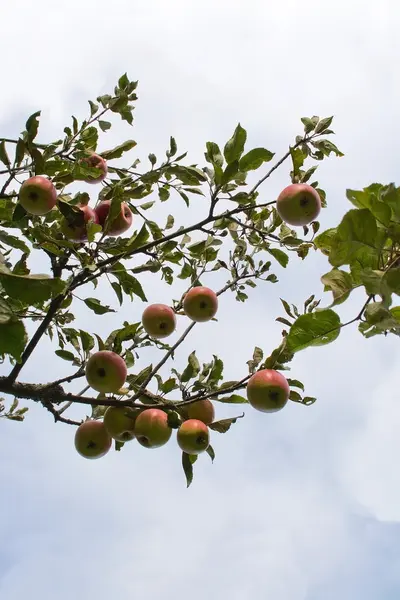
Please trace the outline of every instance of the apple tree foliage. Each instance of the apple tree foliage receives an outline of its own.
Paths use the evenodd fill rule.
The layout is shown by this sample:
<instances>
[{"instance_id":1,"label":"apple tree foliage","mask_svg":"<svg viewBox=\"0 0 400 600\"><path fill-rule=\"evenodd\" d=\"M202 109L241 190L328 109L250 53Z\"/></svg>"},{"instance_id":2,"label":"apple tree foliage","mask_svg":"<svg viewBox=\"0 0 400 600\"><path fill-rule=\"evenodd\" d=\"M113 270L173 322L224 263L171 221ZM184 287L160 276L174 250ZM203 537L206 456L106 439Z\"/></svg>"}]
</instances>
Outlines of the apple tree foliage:
<instances>
[{"instance_id":1,"label":"apple tree foliage","mask_svg":"<svg viewBox=\"0 0 400 600\"><path fill-rule=\"evenodd\" d=\"M83 416L101 419L107 406L157 407L167 412L171 428L180 426L183 407L200 399L237 404L247 404L245 389L251 375L262 368L285 371L297 351L334 342L344 326L354 322L365 337L400 333L400 306L395 305L394 297L400 294L400 189L393 185L373 184L362 190L346 190L352 207L337 226L321 233L319 221L295 230L282 222L275 207L276 200L260 189L277 168L289 163L292 183L307 182L317 189L325 207L325 194L314 177L318 162L332 155L343 156L330 139L332 118L301 118L303 132L297 136L285 155L277 158L268 148L246 148L246 131L239 123L224 146L208 140L204 154L204 165L190 164L172 136L163 160L150 153L144 165L137 159L124 168L118 161L137 146L133 139L124 140L116 147L101 151L112 125L109 115L132 126L137 84L124 74L111 94L89 101L88 117L80 123L74 116L60 139L47 143L38 143L39 111L28 118L23 132L15 139L0 138L0 290L0 353L4 374L0 379L0 391L12 399L0 402L1 417L22 421L29 406L19 407L19 398L40 403L57 421L77 426L80 422L66 417L69 406L82 404ZM140 322L124 322L105 339L84 329L74 316L74 304L82 302L97 315L117 311L117 306L127 302L146 305L146 292L141 282L141 273L150 273L172 287L176 277L186 282L188 289L199 284L212 286L214 272L227 281L217 294L233 293L241 307L258 283L272 285L279 281L274 271L277 264L286 267L293 252L304 260L311 250L325 254L332 268L321 277L326 291L333 294L333 301L324 309L313 295L300 308L282 300L285 315L276 319L285 326L278 348L255 348L237 381L225 381L223 360L215 355L202 365L194 352L190 354L183 372L171 367L168 378L162 378L159 370L174 359L179 346L196 324L191 322L181 337L170 344L147 336ZM108 178L93 188L93 200L111 200L111 213L117 215L122 202L127 202L135 217L133 227L125 236L113 238L102 235L100 225L89 224L87 243L75 243L64 237L60 225L62 218L73 214L86 193L69 193L68 185L82 180L93 171L79 159L96 150L108 163ZM69 392L69 383L85 376L85 365L91 353L106 348L123 356L130 372L120 396ZM57 359L71 363L71 374L61 379L34 385L19 378L32 353L39 351L43 335L51 339ZM52 180L58 192L57 207L44 216L29 216L18 201L19 187L25 178L41 174ZM187 210L188 225L176 227L173 214L164 223L153 220L159 205L169 203L183 212L200 198L204 211L200 221L190 222L191 210ZM343 323L336 309L357 287L365 290L365 302L350 323ZM143 347L153 346L160 351L160 361L138 371L134 364ZM302 382L289 378L290 400L308 406L316 399L305 394ZM115 308L105 305L95 294L99 278L105 278L115 294ZM47 275L30 271L30 258L40 253L49 264ZM181 454L188 485L192 482L192 466L198 456ZM224 434L237 419L233 418L211 423L210 430ZM182 298L175 298L173 309L179 314L182 308ZM259 180L250 186L246 179L260 171ZM115 450L122 450L123 442L115 442ZM214 460L214 451L210 445L207 452ZM82 287L82 296L75 295Z\"/></svg>"}]
</instances>

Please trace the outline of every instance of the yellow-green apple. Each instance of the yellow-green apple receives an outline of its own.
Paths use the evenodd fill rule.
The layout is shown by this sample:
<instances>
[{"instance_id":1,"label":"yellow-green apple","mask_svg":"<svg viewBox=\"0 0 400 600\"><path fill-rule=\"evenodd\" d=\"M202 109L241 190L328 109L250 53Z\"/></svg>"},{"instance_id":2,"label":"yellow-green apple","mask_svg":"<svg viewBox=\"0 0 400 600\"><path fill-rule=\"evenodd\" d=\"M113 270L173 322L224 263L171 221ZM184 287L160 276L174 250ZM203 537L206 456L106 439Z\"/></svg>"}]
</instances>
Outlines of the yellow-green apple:
<instances>
[{"instance_id":1,"label":"yellow-green apple","mask_svg":"<svg viewBox=\"0 0 400 600\"><path fill-rule=\"evenodd\" d=\"M307 225L317 218L321 209L321 200L317 191L310 185L303 183L296 183L288 186L280 193L277 199L276 206L277 211L283 221L292 226L302 226Z\"/></svg>"},{"instance_id":2,"label":"yellow-green apple","mask_svg":"<svg viewBox=\"0 0 400 600\"><path fill-rule=\"evenodd\" d=\"M101 393L117 393L125 383L127 375L127 369L126 364L123 358L114 352L105 350L101 350L93 354L89 359L86 365L86 378L88 383L92 388Z\"/></svg>"},{"instance_id":3,"label":"yellow-green apple","mask_svg":"<svg viewBox=\"0 0 400 600\"><path fill-rule=\"evenodd\" d=\"M179 428L177 434L177 441L180 448L187 454L199 454L205 451L209 445L209 431L207 425L201 421L196 419L190 419L183 422Z\"/></svg>"},{"instance_id":4,"label":"yellow-green apple","mask_svg":"<svg viewBox=\"0 0 400 600\"><path fill-rule=\"evenodd\" d=\"M108 236L118 236L127 231L131 227L133 220L133 215L128 205L122 201L120 211L113 221L107 225L106 232ZM110 210L111 200L106 200L99 203L95 209L99 220L99 222L103 229Z\"/></svg>"},{"instance_id":5,"label":"yellow-green apple","mask_svg":"<svg viewBox=\"0 0 400 600\"><path fill-rule=\"evenodd\" d=\"M40 216L45 215L53 209L57 202L57 192L55 187L51 181L47 178L39 175L31 177L22 183L19 193L19 202L28 214Z\"/></svg>"},{"instance_id":6,"label":"yellow-green apple","mask_svg":"<svg viewBox=\"0 0 400 600\"><path fill-rule=\"evenodd\" d=\"M145 309L142 315L142 324L147 334L157 339L162 339L172 334L176 327L176 319L174 310L170 307L164 304L152 304Z\"/></svg>"},{"instance_id":7,"label":"yellow-green apple","mask_svg":"<svg viewBox=\"0 0 400 600\"><path fill-rule=\"evenodd\" d=\"M147 409L142 411L136 419L135 426L135 435L138 442L143 446L149 448L157 448L162 446L168 442L172 434L172 430L168 424L168 415L163 411L159 409Z\"/></svg>"},{"instance_id":8,"label":"yellow-green apple","mask_svg":"<svg viewBox=\"0 0 400 600\"><path fill-rule=\"evenodd\" d=\"M289 398L290 390L288 382L284 376L276 370L270 369L266 369L256 372L249 380L247 386L247 397L251 405L259 411L268 413L277 411L283 408L286 404Z\"/></svg>"},{"instance_id":9,"label":"yellow-green apple","mask_svg":"<svg viewBox=\"0 0 400 600\"><path fill-rule=\"evenodd\" d=\"M93 184L98 183L102 181L106 178L108 170L106 160L96 153L92 153L90 157L85 157L82 161L86 166L95 168L100 170L102 172L98 175L88 176L84 181L88 183Z\"/></svg>"},{"instance_id":10,"label":"yellow-green apple","mask_svg":"<svg viewBox=\"0 0 400 600\"><path fill-rule=\"evenodd\" d=\"M189 419L194 419L199 420L208 425L213 422L215 415L214 405L212 403L209 399L204 399L188 405L185 409Z\"/></svg>"},{"instance_id":11,"label":"yellow-green apple","mask_svg":"<svg viewBox=\"0 0 400 600\"><path fill-rule=\"evenodd\" d=\"M80 212L76 214L73 221L69 221L65 218L62 219L61 225L61 229L66 238L72 241L81 242L87 240L87 224L90 222L97 224L99 222L97 214L94 209L86 205L78 205Z\"/></svg>"},{"instance_id":12,"label":"yellow-green apple","mask_svg":"<svg viewBox=\"0 0 400 600\"><path fill-rule=\"evenodd\" d=\"M78 453L85 458L90 459L95 459L100 458L106 455L110 449L112 444L112 440L105 427L102 421L89 419L81 424L77 429L75 435L75 447Z\"/></svg>"},{"instance_id":13,"label":"yellow-green apple","mask_svg":"<svg viewBox=\"0 0 400 600\"><path fill-rule=\"evenodd\" d=\"M192 320L196 322L205 322L211 320L217 312L218 308L218 298L214 291L206 287L200 286L190 289L186 294L183 301L183 309L186 315Z\"/></svg>"},{"instance_id":14,"label":"yellow-green apple","mask_svg":"<svg viewBox=\"0 0 400 600\"><path fill-rule=\"evenodd\" d=\"M136 417L138 416L138 411L129 407L108 407L104 415L104 425L109 435L114 439L118 441L125 442L133 440L135 437L134 430Z\"/></svg>"}]
</instances>

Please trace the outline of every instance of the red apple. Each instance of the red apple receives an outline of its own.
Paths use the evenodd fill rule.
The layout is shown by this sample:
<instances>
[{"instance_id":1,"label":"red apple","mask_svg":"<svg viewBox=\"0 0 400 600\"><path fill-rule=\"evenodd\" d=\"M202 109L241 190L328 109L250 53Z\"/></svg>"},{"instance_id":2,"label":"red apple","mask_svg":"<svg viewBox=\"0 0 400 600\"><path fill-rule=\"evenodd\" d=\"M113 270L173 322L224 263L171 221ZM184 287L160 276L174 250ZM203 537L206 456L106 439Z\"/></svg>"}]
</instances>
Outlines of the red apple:
<instances>
[{"instance_id":1,"label":"red apple","mask_svg":"<svg viewBox=\"0 0 400 600\"><path fill-rule=\"evenodd\" d=\"M85 458L90 459L95 459L100 458L106 455L110 449L112 444L112 440L107 431L102 421L94 420L87 420L80 425L76 431L75 436L75 447L78 453Z\"/></svg>"},{"instance_id":2,"label":"red apple","mask_svg":"<svg viewBox=\"0 0 400 600\"><path fill-rule=\"evenodd\" d=\"M185 409L189 419L194 419L199 420L208 425L213 422L215 415L214 405L212 403L209 399L204 399L188 405Z\"/></svg>"},{"instance_id":3,"label":"red apple","mask_svg":"<svg viewBox=\"0 0 400 600\"><path fill-rule=\"evenodd\" d=\"M199 454L205 451L209 445L209 431L207 426L202 421L194 419L190 419L183 422L179 428L177 434L177 441L180 448L188 454Z\"/></svg>"},{"instance_id":4,"label":"red apple","mask_svg":"<svg viewBox=\"0 0 400 600\"><path fill-rule=\"evenodd\" d=\"M152 304L145 309L142 315L142 324L147 334L157 339L162 339L167 337L173 333L176 327L176 320L175 313L171 307L163 304Z\"/></svg>"},{"instance_id":5,"label":"red apple","mask_svg":"<svg viewBox=\"0 0 400 600\"><path fill-rule=\"evenodd\" d=\"M122 407L108 407L104 415L104 425L109 435L114 439L123 442L132 441L135 437L134 430L136 417L138 416L138 411L128 407L120 406Z\"/></svg>"},{"instance_id":6,"label":"red apple","mask_svg":"<svg viewBox=\"0 0 400 600\"><path fill-rule=\"evenodd\" d=\"M97 352L90 357L86 365L86 378L89 385L98 392L105 393L117 393L125 383L127 375L127 369L125 361L117 354L111 351L102 350Z\"/></svg>"},{"instance_id":7,"label":"red apple","mask_svg":"<svg viewBox=\"0 0 400 600\"><path fill-rule=\"evenodd\" d=\"M276 209L283 221L292 226L302 226L307 225L317 218L321 209L321 200L317 191L310 185L302 183L288 185L279 195L276 204Z\"/></svg>"},{"instance_id":8,"label":"red apple","mask_svg":"<svg viewBox=\"0 0 400 600\"><path fill-rule=\"evenodd\" d=\"M127 231L131 227L133 220L133 215L128 205L124 202L122 202L120 212L113 221L114 222L108 224L106 232L108 236L118 236ZM111 200L106 200L99 203L95 209L99 220L99 222L103 229L110 209Z\"/></svg>"},{"instance_id":9,"label":"red apple","mask_svg":"<svg viewBox=\"0 0 400 600\"><path fill-rule=\"evenodd\" d=\"M171 437L172 431L168 424L168 415L163 411L159 409L147 409L142 411L136 419L135 426L135 433L138 443L148 448L157 448L166 444Z\"/></svg>"},{"instance_id":10,"label":"red apple","mask_svg":"<svg viewBox=\"0 0 400 600\"><path fill-rule=\"evenodd\" d=\"M288 382L284 376L277 371L270 369L266 369L256 372L249 380L247 386L247 397L251 405L259 411L268 413L277 411L283 408L286 404L289 398L290 390Z\"/></svg>"},{"instance_id":11,"label":"red apple","mask_svg":"<svg viewBox=\"0 0 400 600\"><path fill-rule=\"evenodd\" d=\"M82 163L86 166L95 168L101 170L101 174L96 176L88 177L83 180L88 183L93 184L98 183L102 181L106 178L108 170L106 160L99 155L94 153L90 156L82 159Z\"/></svg>"},{"instance_id":12,"label":"red apple","mask_svg":"<svg viewBox=\"0 0 400 600\"><path fill-rule=\"evenodd\" d=\"M218 298L214 291L206 287L199 286L190 289L186 294L183 301L183 309L186 315L192 320L196 322L205 322L211 320L217 312L218 308Z\"/></svg>"},{"instance_id":13,"label":"red apple","mask_svg":"<svg viewBox=\"0 0 400 600\"><path fill-rule=\"evenodd\" d=\"M61 223L61 230L67 239L78 242L82 242L87 240L87 230L86 226L88 222L98 223L98 217L94 209L86 205L78 205L78 207L83 214L83 215L77 213L75 221L71 223L64 217Z\"/></svg>"},{"instance_id":14,"label":"red apple","mask_svg":"<svg viewBox=\"0 0 400 600\"><path fill-rule=\"evenodd\" d=\"M19 202L28 214L40 216L45 215L53 209L57 202L57 192L55 187L51 181L45 177L38 175L25 180L21 186L19 194Z\"/></svg>"}]
</instances>

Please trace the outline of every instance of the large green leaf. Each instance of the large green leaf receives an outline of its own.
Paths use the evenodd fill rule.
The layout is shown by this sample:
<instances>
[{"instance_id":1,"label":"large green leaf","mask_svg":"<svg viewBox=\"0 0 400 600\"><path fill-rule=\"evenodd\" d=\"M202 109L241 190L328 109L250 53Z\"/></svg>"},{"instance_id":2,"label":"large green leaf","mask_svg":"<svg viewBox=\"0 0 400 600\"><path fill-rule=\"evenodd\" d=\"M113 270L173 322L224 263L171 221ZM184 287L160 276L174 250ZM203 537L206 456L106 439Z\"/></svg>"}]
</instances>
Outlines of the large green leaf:
<instances>
[{"instance_id":1,"label":"large green leaf","mask_svg":"<svg viewBox=\"0 0 400 600\"><path fill-rule=\"evenodd\" d=\"M368 209L376 219L386 227L390 224L391 216L392 212L390 206L386 203L379 199L371 188L365 188L363 191L359 191L348 189L346 191L347 198L359 209Z\"/></svg>"},{"instance_id":2,"label":"large green leaf","mask_svg":"<svg viewBox=\"0 0 400 600\"><path fill-rule=\"evenodd\" d=\"M352 209L343 218L332 240L329 261L334 266L339 266L347 264L356 263L364 268L369 267L373 268L377 265L380 253L380 248L377 244L378 231L376 221L371 212L367 209Z\"/></svg>"},{"instance_id":3,"label":"large green leaf","mask_svg":"<svg viewBox=\"0 0 400 600\"><path fill-rule=\"evenodd\" d=\"M21 321L12 321L0 324L0 355L7 354L13 357L17 362L21 362L21 356L27 342L27 334L24 325Z\"/></svg>"},{"instance_id":4,"label":"large green leaf","mask_svg":"<svg viewBox=\"0 0 400 600\"><path fill-rule=\"evenodd\" d=\"M340 316L331 309L325 309L312 313L302 315L296 319L291 328L287 337L286 349L294 353L311 346L320 346L331 343L339 336L340 330Z\"/></svg>"},{"instance_id":5,"label":"large green leaf","mask_svg":"<svg viewBox=\"0 0 400 600\"><path fill-rule=\"evenodd\" d=\"M66 284L60 278L52 278L47 275L38 274L36 275L28 275L22 276L9 273L4 271L2 267L0 269L0 281L7 294L12 298L16 298L22 302L31 304L44 302L62 293Z\"/></svg>"},{"instance_id":6,"label":"large green leaf","mask_svg":"<svg viewBox=\"0 0 400 600\"><path fill-rule=\"evenodd\" d=\"M138 144L133 140L128 140L120 145L110 150L105 151L101 152L101 155L104 159L109 160L119 158L126 152L134 148Z\"/></svg>"},{"instance_id":7,"label":"large green leaf","mask_svg":"<svg viewBox=\"0 0 400 600\"><path fill-rule=\"evenodd\" d=\"M256 170L265 162L269 162L275 154L264 148L256 148L251 150L240 158L239 167L240 171L246 171Z\"/></svg>"},{"instance_id":8,"label":"large green leaf","mask_svg":"<svg viewBox=\"0 0 400 600\"><path fill-rule=\"evenodd\" d=\"M245 144L247 137L247 133L245 129L241 127L240 122L236 128L233 135L230 139L226 144L224 148L224 154L226 162L229 164L239 159L243 153Z\"/></svg>"},{"instance_id":9,"label":"large green leaf","mask_svg":"<svg viewBox=\"0 0 400 600\"><path fill-rule=\"evenodd\" d=\"M321 277L321 281L324 285L324 291L331 291L333 295L333 301L332 306L340 304L347 299L354 286L351 274L342 270L334 268L332 270Z\"/></svg>"}]
</instances>

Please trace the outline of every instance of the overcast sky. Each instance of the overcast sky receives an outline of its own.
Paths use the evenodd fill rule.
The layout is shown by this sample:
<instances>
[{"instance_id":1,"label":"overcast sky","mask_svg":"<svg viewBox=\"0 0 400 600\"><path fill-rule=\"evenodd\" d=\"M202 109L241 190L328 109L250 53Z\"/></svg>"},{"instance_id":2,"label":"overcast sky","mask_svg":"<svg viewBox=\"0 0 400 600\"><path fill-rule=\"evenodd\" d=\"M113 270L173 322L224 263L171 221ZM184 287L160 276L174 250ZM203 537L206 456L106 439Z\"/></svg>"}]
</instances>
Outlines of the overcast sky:
<instances>
[{"instance_id":1,"label":"overcast sky","mask_svg":"<svg viewBox=\"0 0 400 600\"><path fill-rule=\"evenodd\" d=\"M399 355L397 338L364 340L356 329L346 329L332 346L301 352L292 363L291 376L303 380L308 394L319 398L309 409L292 403L275 416L251 411L224 436L213 432L212 441L217 457L213 466L206 455L197 460L194 484L187 491L175 440L158 451L149 451L134 443L98 461L84 461L73 449L73 428L53 423L48 413L32 408L24 424L0 421L0 596L6 600L93 598L187 599L276 600L395 600L400 594L400 477L397 461L400 451ZM123 72L140 81L134 128L118 124L101 143L100 151L133 137L138 143L136 155L145 160L149 151L162 155L172 133L193 162L201 162L206 140L224 144L239 120L247 130L249 148L262 145L281 156L301 129L300 116L335 114L336 141L346 157L323 162L318 176L330 206L321 215L322 228L334 226L349 207L344 189L398 181L399 108L400 104L399 45L400 6L396 0L336 2L284 0L277 2L221 0L153 2L72 0L67 3L21 0L3 7L1 32L2 80L0 99L0 136L17 136L30 113L42 108L42 139L57 139L73 113L81 119L86 115L88 99L111 90ZM204 362L216 353L224 360L227 380L242 377L255 344L271 351L279 342L281 326L273 321L281 313L279 296L300 304L312 293L323 295L319 277L330 269L325 256L313 256L304 264L275 269L280 283L260 285L241 306L229 295L222 296L218 322L198 327L178 354L178 366L194 348ZM79 325L105 335L125 321L137 321L144 307L140 300L125 305L116 315L100 319L78 307ZM51 347L45 342L20 375L24 381L46 381L69 368L55 359ZM184 287L162 285L155 276L143 282L150 301L172 302ZM272 199L289 182L287 165L274 175L262 191L261 198ZM198 205L188 212L178 200L167 207L189 222L202 208ZM346 317L357 315L363 296L355 295L340 312ZM217 406L217 416L240 414L240 409ZM116 304L106 285L100 288L103 301Z\"/></svg>"}]
</instances>

